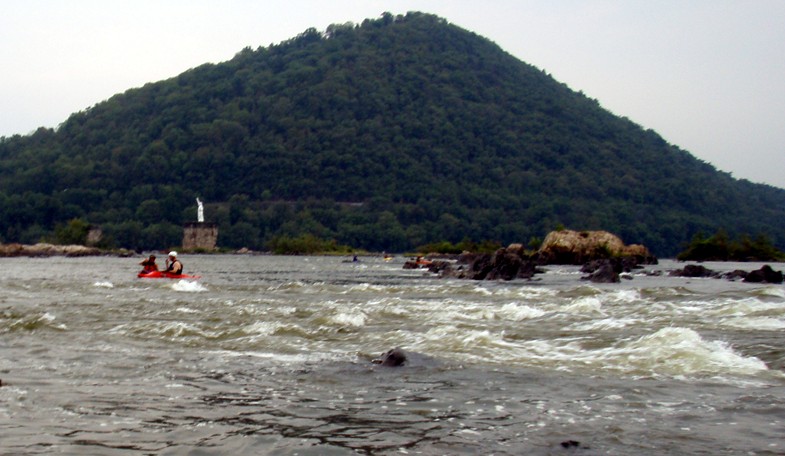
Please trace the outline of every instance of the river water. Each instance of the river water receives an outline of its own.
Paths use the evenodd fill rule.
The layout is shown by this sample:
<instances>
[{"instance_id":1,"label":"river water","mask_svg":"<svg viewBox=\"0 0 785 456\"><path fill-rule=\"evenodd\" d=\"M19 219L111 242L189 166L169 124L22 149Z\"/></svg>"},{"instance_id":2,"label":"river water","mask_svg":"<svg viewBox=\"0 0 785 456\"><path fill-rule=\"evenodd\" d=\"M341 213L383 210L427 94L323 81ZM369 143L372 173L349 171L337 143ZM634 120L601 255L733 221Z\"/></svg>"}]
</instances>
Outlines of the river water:
<instances>
[{"instance_id":1,"label":"river water","mask_svg":"<svg viewBox=\"0 0 785 456\"><path fill-rule=\"evenodd\" d=\"M534 281L480 282L436 278L420 270L404 270L401 256L388 263L373 257L357 263L342 262L342 258L210 255L183 255L186 272L202 274L199 280L136 279L139 258L0 258L0 454L186 455L229 454L310 455L380 454L613 455L784 455L785 447L785 286L639 275L620 284L596 285L581 281L576 267L551 267ZM372 364L371 359L396 346L410 354L407 366L392 368ZM705 264L715 270L756 269L761 264ZM665 261L646 270L670 270L684 265Z\"/></svg>"}]
</instances>

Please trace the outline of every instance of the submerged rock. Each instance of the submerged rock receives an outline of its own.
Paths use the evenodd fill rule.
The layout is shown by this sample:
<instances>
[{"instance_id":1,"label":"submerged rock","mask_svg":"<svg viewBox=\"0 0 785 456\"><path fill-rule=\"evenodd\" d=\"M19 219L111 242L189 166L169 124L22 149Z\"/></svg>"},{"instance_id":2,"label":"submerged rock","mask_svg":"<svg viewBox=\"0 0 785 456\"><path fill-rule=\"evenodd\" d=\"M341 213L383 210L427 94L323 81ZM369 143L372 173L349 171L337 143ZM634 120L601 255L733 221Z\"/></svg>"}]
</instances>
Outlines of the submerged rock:
<instances>
[{"instance_id":1,"label":"submerged rock","mask_svg":"<svg viewBox=\"0 0 785 456\"><path fill-rule=\"evenodd\" d=\"M406 363L407 359L406 353L402 349L398 348L394 348L384 353L378 358L372 360L373 363L388 367L397 367L402 366Z\"/></svg>"}]
</instances>

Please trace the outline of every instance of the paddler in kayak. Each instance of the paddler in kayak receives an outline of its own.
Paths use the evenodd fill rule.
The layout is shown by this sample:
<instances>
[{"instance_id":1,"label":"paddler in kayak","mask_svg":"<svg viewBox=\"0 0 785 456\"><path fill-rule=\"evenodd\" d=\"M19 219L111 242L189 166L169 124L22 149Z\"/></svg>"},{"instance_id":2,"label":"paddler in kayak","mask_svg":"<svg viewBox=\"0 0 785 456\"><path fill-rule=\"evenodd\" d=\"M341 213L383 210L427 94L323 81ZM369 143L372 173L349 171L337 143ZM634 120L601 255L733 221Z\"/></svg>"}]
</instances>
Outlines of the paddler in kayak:
<instances>
[{"instance_id":1,"label":"paddler in kayak","mask_svg":"<svg viewBox=\"0 0 785 456\"><path fill-rule=\"evenodd\" d=\"M178 275L182 274L183 266L181 262L177 258L177 251L172 251L168 253L168 258L166 261L166 272L172 274Z\"/></svg>"},{"instance_id":2,"label":"paddler in kayak","mask_svg":"<svg viewBox=\"0 0 785 456\"><path fill-rule=\"evenodd\" d=\"M149 272L158 271L158 267L156 263L156 259L155 255L150 255L148 258L138 264L143 266L142 273L147 273Z\"/></svg>"}]
</instances>

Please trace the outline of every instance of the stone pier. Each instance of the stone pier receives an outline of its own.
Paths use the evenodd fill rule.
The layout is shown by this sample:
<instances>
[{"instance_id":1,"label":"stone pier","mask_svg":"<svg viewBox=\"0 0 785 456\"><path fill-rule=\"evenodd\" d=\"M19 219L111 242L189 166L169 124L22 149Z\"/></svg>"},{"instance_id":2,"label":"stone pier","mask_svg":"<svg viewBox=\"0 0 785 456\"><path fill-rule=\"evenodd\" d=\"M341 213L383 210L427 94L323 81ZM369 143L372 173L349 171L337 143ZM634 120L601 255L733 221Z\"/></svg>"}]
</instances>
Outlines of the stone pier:
<instances>
[{"instance_id":1,"label":"stone pier","mask_svg":"<svg viewBox=\"0 0 785 456\"><path fill-rule=\"evenodd\" d=\"M193 251L197 250L212 251L216 249L218 230L216 223L188 223L184 225L184 232L182 244L183 251Z\"/></svg>"}]
</instances>

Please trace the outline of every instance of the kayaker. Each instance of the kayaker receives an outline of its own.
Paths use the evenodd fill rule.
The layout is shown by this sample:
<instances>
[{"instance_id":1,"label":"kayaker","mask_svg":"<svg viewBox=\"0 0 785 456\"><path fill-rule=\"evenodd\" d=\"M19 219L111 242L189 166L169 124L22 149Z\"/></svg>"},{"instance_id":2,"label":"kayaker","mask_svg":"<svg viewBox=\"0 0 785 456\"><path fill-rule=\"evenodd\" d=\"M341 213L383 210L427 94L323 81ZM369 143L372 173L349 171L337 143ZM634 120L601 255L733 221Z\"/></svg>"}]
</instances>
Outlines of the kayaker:
<instances>
[{"instance_id":1,"label":"kayaker","mask_svg":"<svg viewBox=\"0 0 785 456\"><path fill-rule=\"evenodd\" d=\"M183 265L177 258L177 251L171 251L168 255L168 259L166 260L166 264L167 268L165 272L178 275L182 273L183 269Z\"/></svg>"},{"instance_id":2,"label":"kayaker","mask_svg":"<svg viewBox=\"0 0 785 456\"><path fill-rule=\"evenodd\" d=\"M148 258L139 263L143 268L142 272L145 273L156 271L158 271L158 267L156 263L156 259L155 255L150 255Z\"/></svg>"}]
</instances>

